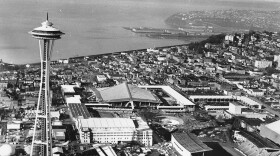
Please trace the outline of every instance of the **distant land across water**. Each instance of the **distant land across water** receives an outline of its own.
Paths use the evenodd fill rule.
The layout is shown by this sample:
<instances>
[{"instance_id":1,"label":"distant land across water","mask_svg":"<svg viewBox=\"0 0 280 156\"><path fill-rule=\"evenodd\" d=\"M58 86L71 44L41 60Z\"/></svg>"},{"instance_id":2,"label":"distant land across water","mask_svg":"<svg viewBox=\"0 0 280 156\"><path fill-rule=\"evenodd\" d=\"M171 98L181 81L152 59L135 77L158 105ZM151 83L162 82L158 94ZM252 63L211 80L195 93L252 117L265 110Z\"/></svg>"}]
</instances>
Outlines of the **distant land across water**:
<instances>
[{"instance_id":1,"label":"distant land across water","mask_svg":"<svg viewBox=\"0 0 280 156\"><path fill-rule=\"evenodd\" d=\"M144 37L138 34L132 33L122 28L125 27L140 27L171 28L165 24L165 19L176 13L192 10L231 9L229 8L242 9L253 9L266 10L279 9L280 3L270 2L252 2L213 0L184 0L117 0L85 0L81 1L75 0L50 0L46 1L40 0L30 0L26 1L18 0L2 0L0 7L0 57L4 62L16 64L21 64L39 62L39 54L38 41L32 38L27 32L40 25L46 18L46 12L49 12L49 19L55 26L67 34L60 40L56 41L53 54L53 60L78 56L83 56L108 53L138 49L184 44L189 42L175 39L157 39Z\"/></svg>"},{"instance_id":2,"label":"distant land across water","mask_svg":"<svg viewBox=\"0 0 280 156\"><path fill-rule=\"evenodd\" d=\"M175 28L179 28L185 31L199 31L203 30L203 31L207 30L213 32L239 32L253 30L258 31L262 31L267 30L265 31L280 32L280 9L276 10L249 10L227 9L222 10L200 11L191 11L182 13L178 13L171 16L166 19L166 24L170 26Z\"/></svg>"}]
</instances>

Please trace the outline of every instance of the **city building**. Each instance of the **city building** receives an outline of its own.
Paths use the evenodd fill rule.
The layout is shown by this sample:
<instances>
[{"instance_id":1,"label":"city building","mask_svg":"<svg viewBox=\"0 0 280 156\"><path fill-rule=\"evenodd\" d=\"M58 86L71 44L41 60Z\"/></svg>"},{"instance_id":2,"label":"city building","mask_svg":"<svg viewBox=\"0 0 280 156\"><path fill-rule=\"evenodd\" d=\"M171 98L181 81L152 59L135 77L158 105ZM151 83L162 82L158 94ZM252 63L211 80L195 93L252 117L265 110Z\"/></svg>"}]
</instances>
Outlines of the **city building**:
<instances>
[{"instance_id":1,"label":"city building","mask_svg":"<svg viewBox=\"0 0 280 156\"><path fill-rule=\"evenodd\" d=\"M107 143L116 144L120 142L125 142L138 141L142 143L147 146L151 146L152 144L152 130L145 124L143 120L139 119L135 119L135 120L127 118L90 118L86 119L77 119L77 120L76 124L79 131L81 143L92 143L90 142ZM134 122L138 123L136 127Z\"/></svg>"},{"instance_id":2,"label":"city building","mask_svg":"<svg viewBox=\"0 0 280 156\"><path fill-rule=\"evenodd\" d=\"M212 105L204 105L204 109L207 111L215 112L220 111L229 110L229 108L230 108L228 104L223 105L219 105L216 104Z\"/></svg>"},{"instance_id":3,"label":"city building","mask_svg":"<svg viewBox=\"0 0 280 156\"><path fill-rule=\"evenodd\" d=\"M201 141L193 134L188 132L189 133L182 133L176 132L171 134L171 141L172 145L181 156L190 156L200 154L200 155L204 155L205 152L213 150Z\"/></svg>"},{"instance_id":4,"label":"city building","mask_svg":"<svg viewBox=\"0 0 280 156\"><path fill-rule=\"evenodd\" d=\"M233 97L233 96L217 95L190 95L189 98L190 99L194 102L225 102L236 101Z\"/></svg>"},{"instance_id":5,"label":"city building","mask_svg":"<svg viewBox=\"0 0 280 156\"><path fill-rule=\"evenodd\" d=\"M96 78L97 76L97 81L100 82L102 82L106 80L107 79L105 75L97 75Z\"/></svg>"},{"instance_id":6,"label":"city building","mask_svg":"<svg viewBox=\"0 0 280 156\"><path fill-rule=\"evenodd\" d=\"M230 102L229 104L229 108L228 112L232 113L233 114L242 114L242 109L246 109L247 107L243 105L239 104L241 103L235 102Z\"/></svg>"},{"instance_id":7,"label":"city building","mask_svg":"<svg viewBox=\"0 0 280 156\"><path fill-rule=\"evenodd\" d=\"M62 95L65 96L69 95L70 96L75 95L75 92L74 87L79 87L76 85L61 85Z\"/></svg>"},{"instance_id":8,"label":"city building","mask_svg":"<svg viewBox=\"0 0 280 156\"><path fill-rule=\"evenodd\" d=\"M171 98L175 100L175 104L170 106L159 106L156 108L161 109L168 111L171 111L171 113L173 109L175 111L173 112L182 111L194 111L195 109L195 104L191 101L185 97L169 86L167 86L161 85L163 86L157 85L148 85L144 86L138 86L138 87L146 89L146 90L151 89L160 89L165 93L171 97ZM182 108L183 106L183 110Z\"/></svg>"},{"instance_id":9,"label":"city building","mask_svg":"<svg viewBox=\"0 0 280 156\"><path fill-rule=\"evenodd\" d=\"M264 60L255 60L254 65L256 68L261 68L272 67L272 61Z\"/></svg>"},{"instance_id":10,"label":"city building","mask_svg":"<svg viewBox=\"0 0 280 156\"><path fill-rule=\"evenodd\" d=\"M253 97L241 96L235 96L235 97L238 101L244 105L245 105L250 108L252 108L261 109L262 107L262 103L257 99Z\"/></svg>"},{"instance_id":11,"label":"city building","mask_svg":"<svg viewBox=\"0 0 280 156\"><path fill-rule=\"evenodd\" d=\"M20 123L8 122L7 125L7 130L20 130L21 126L21 124Z\"/></svg>"},{"instance_id":12,"label":"city building","mask_svg":"<svg viewBox=\"0 0 280 156\"><path fill-rule=\"evenodd\" d=\"M252 96L259 97L265 96L264 95L264 91L263 91L259 89L249 89L247 93Z\"/></svg>"},{"instance_id":13,"label":"city building","mask_svg":"<svg viewBox=\"0 0 280 156\"><path fill-rule=\"evenodd\" d=\"M90 115L85 105L86 104L81 103L80 98L80 96L78 95L76 95L72 97L66 97L66 103L69 108L70 112L70 114L71 118L75 119L79 118L83 118L85 119L90 118Z\"/></svg>"}]
</instances>

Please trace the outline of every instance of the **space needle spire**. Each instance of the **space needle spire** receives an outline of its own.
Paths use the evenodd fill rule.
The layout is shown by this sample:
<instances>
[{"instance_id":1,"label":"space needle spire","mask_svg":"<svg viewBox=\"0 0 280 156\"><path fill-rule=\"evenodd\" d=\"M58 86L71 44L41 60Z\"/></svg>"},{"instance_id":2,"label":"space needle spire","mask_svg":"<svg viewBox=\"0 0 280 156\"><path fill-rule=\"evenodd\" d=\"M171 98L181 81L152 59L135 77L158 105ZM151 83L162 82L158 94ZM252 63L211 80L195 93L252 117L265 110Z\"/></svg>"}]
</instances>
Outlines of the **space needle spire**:
<instances>
[{"instance_id":1,"label":"space needle spire","mask_svg":"<svg viewBox=\"0 0 280 156\"><path fill-rule=\"evenodd\" d=\"M53 27L53 23L49 22L48 13L47 14L47 19L42 24L42 26L36 28L29 32L32 36L34 38L39 40L39 45L41 65L41 80L36 115L34 128L30 155L43 156L52 156L52 131L50 113L50 108L51 104L49 83L50 63L52 53L54 44L54 40L60 39L64 33L58 29Z\"/></svg>"}]
</instances>

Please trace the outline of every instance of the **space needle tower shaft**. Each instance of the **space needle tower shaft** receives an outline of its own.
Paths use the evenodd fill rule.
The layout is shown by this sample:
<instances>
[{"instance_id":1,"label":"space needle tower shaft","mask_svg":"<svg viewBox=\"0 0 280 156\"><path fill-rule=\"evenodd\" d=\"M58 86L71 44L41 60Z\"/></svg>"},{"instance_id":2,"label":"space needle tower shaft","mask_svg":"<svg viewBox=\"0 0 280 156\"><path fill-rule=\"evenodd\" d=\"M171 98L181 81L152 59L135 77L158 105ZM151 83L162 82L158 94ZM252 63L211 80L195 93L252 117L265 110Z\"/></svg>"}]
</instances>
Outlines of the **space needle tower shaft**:
<instances>
[{"instance_id":1,"label":"space needle tower shaft","mask_svg":"<svg viewBox=\"0 0 280 156\"><path fill-rule=\"evenodd\" d=\"M48 156L52 156L52 131L50 113L50 107L51 103L49 83L50 63L54 44L54 40L60 39L63 34L59 29L54 28L52 23L48 21L48 13L47 15L47 21L43 22L41 27L36 28L29 32L32 36L34 38L39 40L40 57L41 63L41 80L36 115L34 128L30 155Z\"/></svg>"}]
</instances>

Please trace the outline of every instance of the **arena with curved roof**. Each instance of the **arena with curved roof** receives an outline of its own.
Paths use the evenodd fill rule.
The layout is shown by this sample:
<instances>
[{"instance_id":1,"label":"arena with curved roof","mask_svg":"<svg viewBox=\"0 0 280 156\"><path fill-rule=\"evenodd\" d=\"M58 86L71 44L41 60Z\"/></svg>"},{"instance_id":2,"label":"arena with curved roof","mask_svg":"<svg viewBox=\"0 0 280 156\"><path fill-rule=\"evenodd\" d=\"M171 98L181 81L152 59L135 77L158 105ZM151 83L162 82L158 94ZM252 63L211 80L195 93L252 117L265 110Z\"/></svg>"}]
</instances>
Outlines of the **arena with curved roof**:
<instances>
[{"instance_id":1,"label":"arena with curved roof","mask_svg":"<svg viewBox=\"0 0 280 156\"><path fill-rule=\"evenodd\" d=\"M108 88L98 88L96 95L99 102L108 103L113 104L113 107L130 107L133 109L139 107L155 107L161 103L162 103L160 99L149 91L130 84L129 84L125 83L119 84L119 85Z\"/></svg>"}]
</instances>

